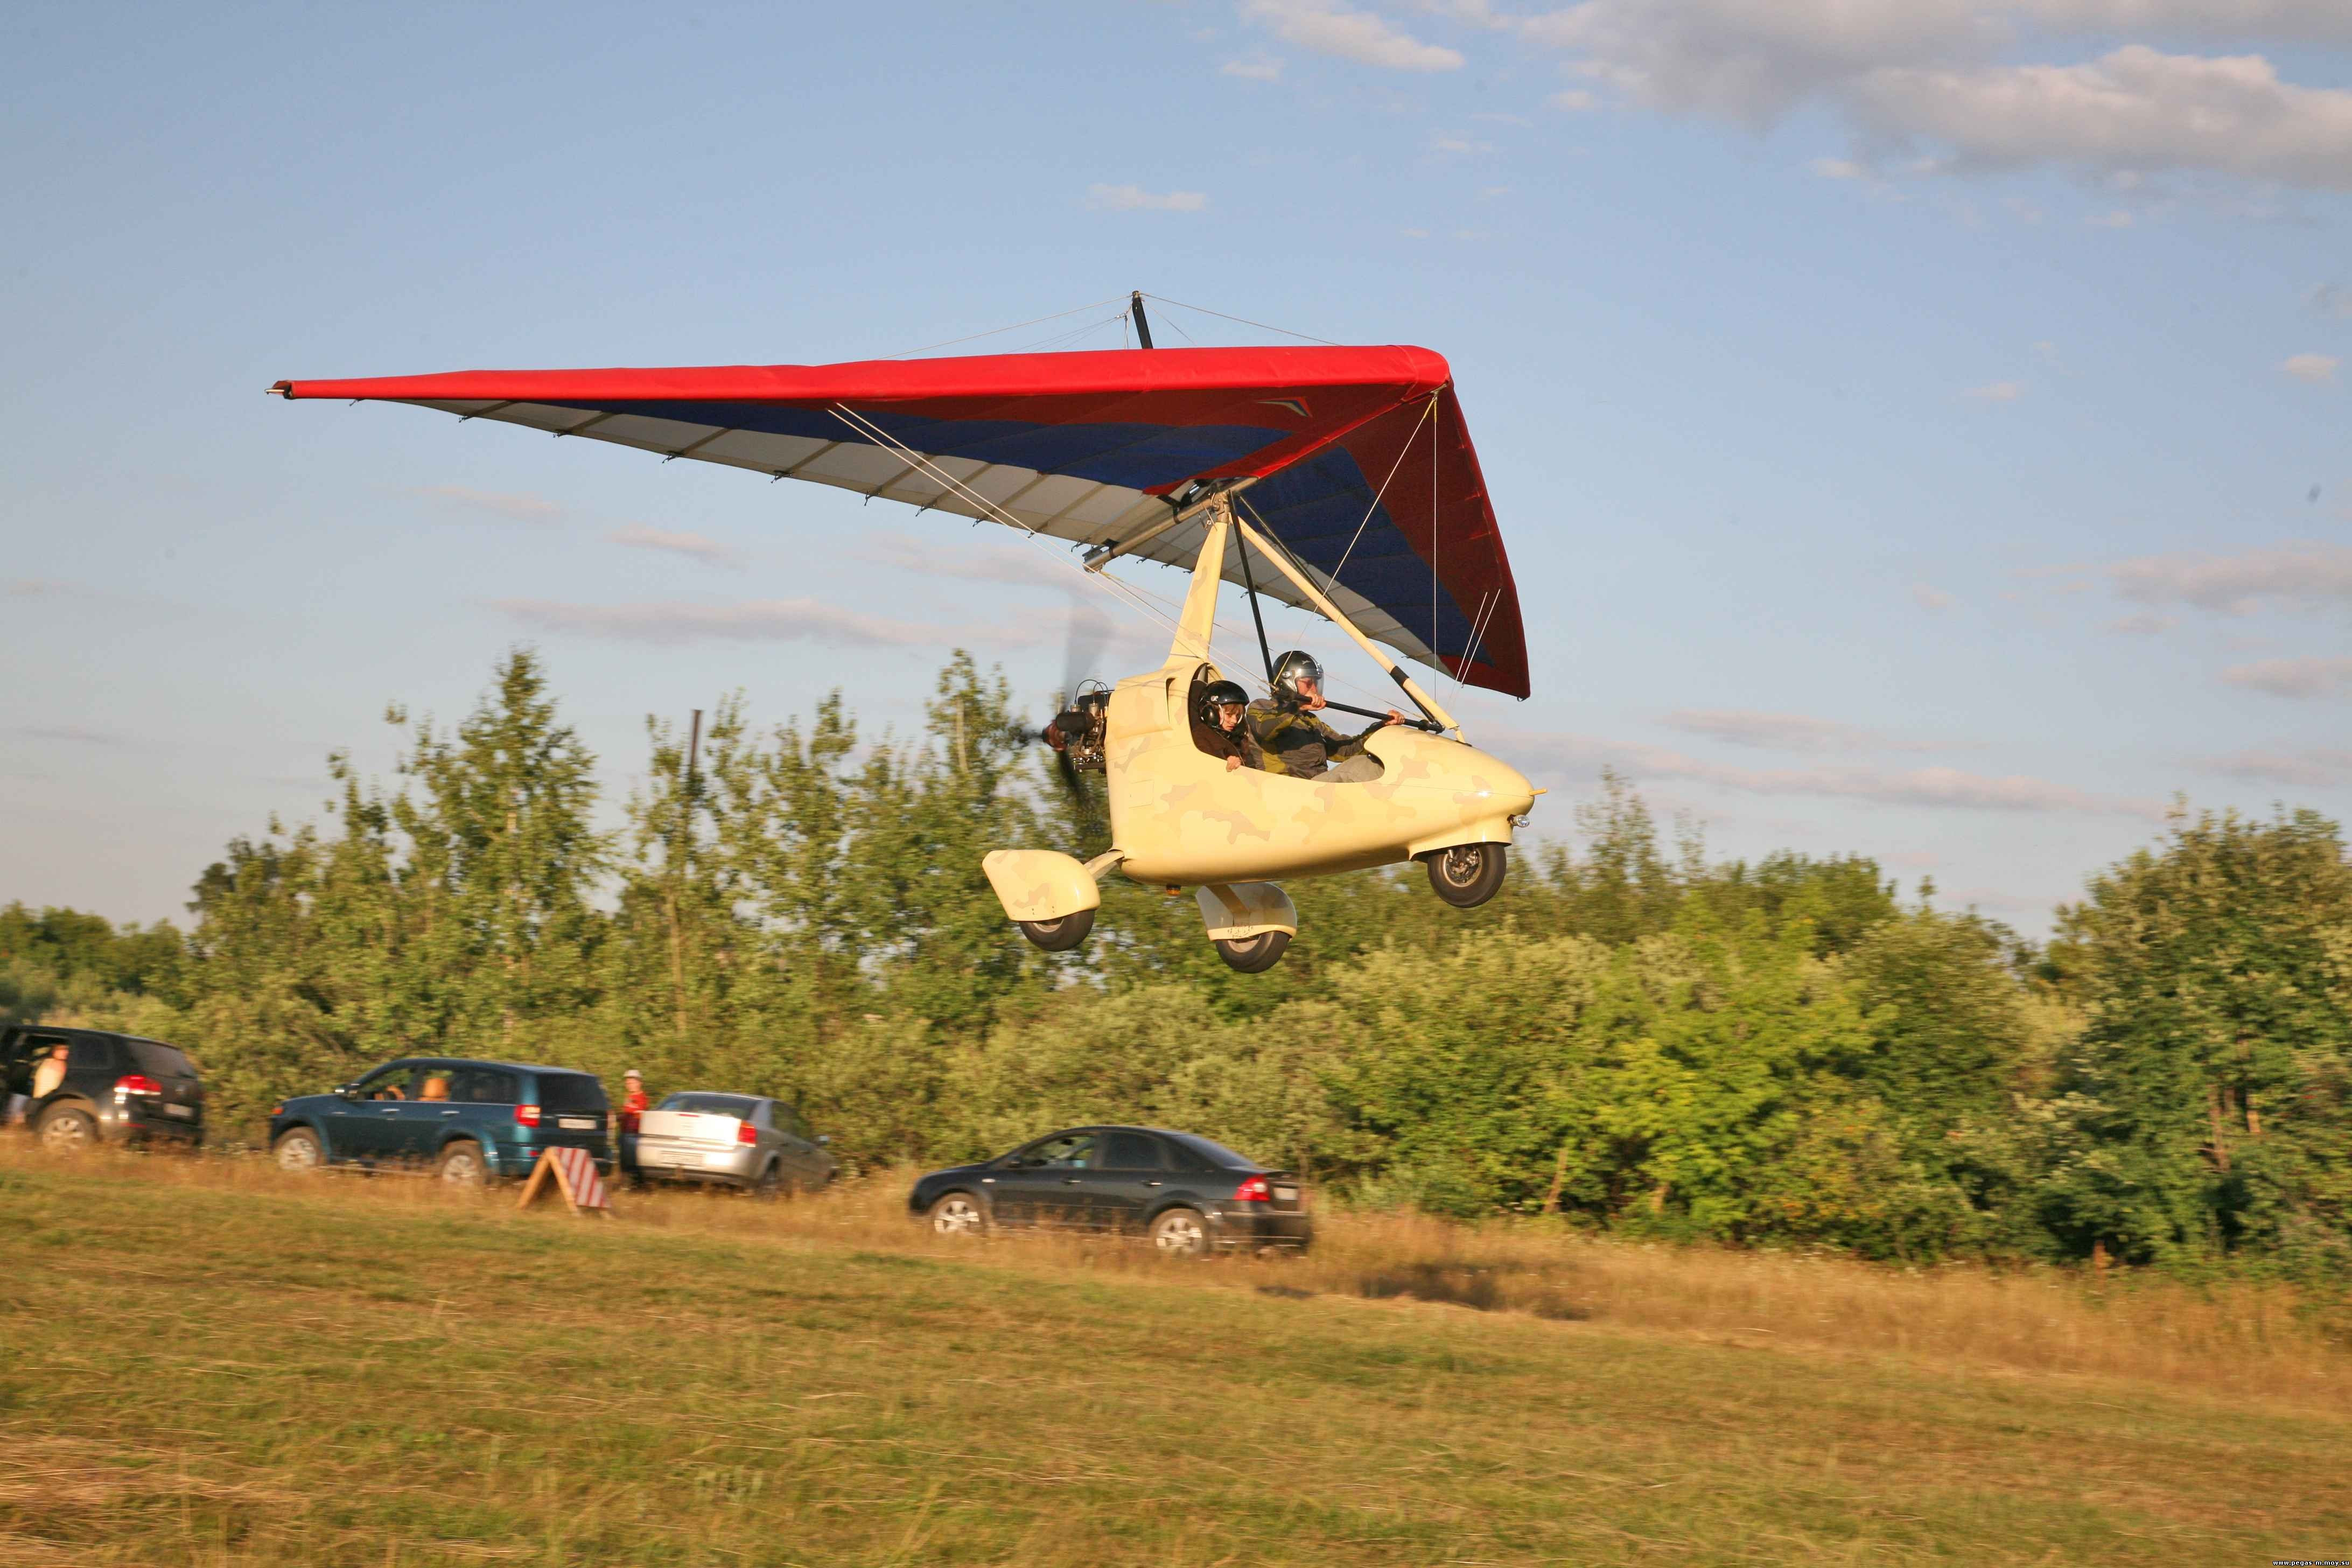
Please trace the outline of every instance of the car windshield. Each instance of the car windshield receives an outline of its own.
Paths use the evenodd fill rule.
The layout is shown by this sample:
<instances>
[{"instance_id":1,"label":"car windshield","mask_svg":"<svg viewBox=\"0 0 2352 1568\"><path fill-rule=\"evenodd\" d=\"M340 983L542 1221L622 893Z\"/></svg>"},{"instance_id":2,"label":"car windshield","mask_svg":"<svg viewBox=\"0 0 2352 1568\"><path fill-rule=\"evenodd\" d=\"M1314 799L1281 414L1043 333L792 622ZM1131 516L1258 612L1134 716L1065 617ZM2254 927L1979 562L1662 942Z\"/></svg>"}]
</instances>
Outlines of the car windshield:
<instances>
[{"instance_id":1,"label":"car windshield","mask_svg":"<svg viewBox=\"0 0 2352 1568\"><path fill-rule=\"evenodd\" d=\"M541 1073L538 1078L539 1102L543 1110L551 1113L604 1113L609 1108L601 1082L584 1073Z\"/></svg>"},{"instance_id":2,"label":"car windshield","mask_svg":"<svg viewBox=\"0 0 2352 1568\"><path fill-rule=\"evenodd\" d=\"M1251 1171L1261 1169L1257 1163L1211 1140L1198 1135L1179 1132L1170 1134L1171 1139L1181 1148L1204 1159L1213 1165L1223 1168Z\"/></svg>"},{"instance_id":3,"label":"car windshield","mask_svg":"<svg viewBox=\"0 0 2352 1568\"><path fill-rule=\"evenodd\" d=\"M680 1092L667 1096L656 1109L670 1111L731 1116L747 1120L752 1117L756 1102L750 1097L709 1092Z\"/></svg>"}]
</instances>

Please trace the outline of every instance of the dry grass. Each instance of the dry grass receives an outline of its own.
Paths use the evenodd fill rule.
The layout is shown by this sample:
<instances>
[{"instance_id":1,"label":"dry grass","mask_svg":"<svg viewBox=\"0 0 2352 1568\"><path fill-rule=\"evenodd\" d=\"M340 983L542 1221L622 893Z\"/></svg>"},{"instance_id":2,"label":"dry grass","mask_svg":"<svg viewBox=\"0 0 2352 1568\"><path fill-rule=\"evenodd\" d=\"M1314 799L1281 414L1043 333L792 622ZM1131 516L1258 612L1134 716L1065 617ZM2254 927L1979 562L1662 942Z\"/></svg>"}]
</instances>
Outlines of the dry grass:
<instances>
[{"instance_id":1,"label":"dry grass","mask_svg":"<svg viewBox=\"0 0 2352 1568\"><path fill-rule=\"evenodd\" d=\"M1325 1210L1308 1258L1226 1258L1208 1267L1171 1262L1129 1241L1069 1234L1003 1234L982 1240L934 1237L908 1218L904 1198L916 1173L903 1169L843 1184L821 1196L761 1206L727 1194L671 1190L620 1194L621 1226L753 1242L816 1243L914 1256L985 1258L992 1266L1117 1273L1204 1289L1377 1300L1403 1299L1755 1345L1907 1357L1998 1370L2134 1379L2247 1398L2352 1408L2352 1348L2290 1287L2244 1282L2194 1286L2155 1274L2047 1268L1997 1270L1968 1264L1906 1270L1821 1253L1757 1252L1597 1239L1548 1225L1505 1222L1468 1225L1414 1215ZM108 1157L153 1181L233 1191L284 1191L323 1181L344 1200L442 1210L453 1203L498 1211L503 1201L453 1198L428 1182L407 1178L287 1178L259 1158Z\"/></svg>"},{"instance_id":2,"label":"dry grass","mask_svg":"<svg viewBox=\"0 0 2352 1568\"><path fill-rule=\"evenodd\" d=\"M2343 1363L2284 1315L2268 1337L2231 1326L2232 1300L2164 1289L2095 1297L2068 1280L1893 1274L1837 1262L1605 1246L1528 1230L1335 1215L1314 1258L1184 1266L1094 1238L1055 1237L958 1244L909 1225L898 1179L772 1208L698 1194L628 1197L611 1224L453 1197L420 1181L284 1177L259 1161L104 1157L64 1166L0 1145L0 1310L12 1356L0 1363L0 1563L757 1563L1236 1568L1240 1564L1952 1563L2253 1562L2315 1553L2352 1537ZM2223 1350L2255 1368L2240 1383L2200 1364Z\"/></svg>"}]
</instances>

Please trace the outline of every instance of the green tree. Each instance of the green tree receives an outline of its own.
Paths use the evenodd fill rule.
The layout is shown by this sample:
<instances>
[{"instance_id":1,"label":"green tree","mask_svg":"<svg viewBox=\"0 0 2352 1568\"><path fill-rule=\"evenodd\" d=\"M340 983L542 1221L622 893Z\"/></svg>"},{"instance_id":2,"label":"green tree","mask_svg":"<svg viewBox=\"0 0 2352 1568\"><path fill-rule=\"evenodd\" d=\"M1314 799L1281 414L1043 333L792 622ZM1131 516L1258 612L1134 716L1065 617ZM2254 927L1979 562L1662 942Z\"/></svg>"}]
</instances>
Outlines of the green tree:
<instances>
[{"instance_id":1,"label":"green tree","mask_svg":"<svg viewBox=\"0 0 2352 1568\"><path fill-rule=\"evenodd\" d=\"M2186 1261L2246 1252L2277 1254L2294 1267L2346 1273L2352 1257L2352 876L2337 826L2312 811L2281 812L2268 821L2181 812L2158 849L2140 851L2092 881L2086 900L2063 910L2051 969L2084 1001L2088 1023L2061 1085L2067 1098L2043 1204L2052 1229L2078 1254L2097 1244L2126 1258Z\"/></svg>"}]
</instances>

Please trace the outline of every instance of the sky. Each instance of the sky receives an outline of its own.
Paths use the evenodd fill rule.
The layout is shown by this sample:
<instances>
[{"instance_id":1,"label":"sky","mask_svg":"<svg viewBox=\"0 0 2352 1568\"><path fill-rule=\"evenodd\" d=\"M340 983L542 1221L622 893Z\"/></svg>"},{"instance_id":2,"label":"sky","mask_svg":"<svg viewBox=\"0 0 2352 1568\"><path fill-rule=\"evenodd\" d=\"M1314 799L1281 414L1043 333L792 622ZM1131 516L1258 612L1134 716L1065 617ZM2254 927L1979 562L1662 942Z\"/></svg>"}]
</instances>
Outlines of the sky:
<instances>
[{"instance_id":1,"label":"sky","mask_svg":"<svg viewBox=\"0 0 2352 1568\"><path fill-rule=\"evenodd\" d=\"M2102 867L2158 838L2171 805L2352 814L2352 5L2313 0L1147 0L1096 5L95 6L21 0L0 17L0 171L13 239L0 257L0 900L180 920L192 881L231 837L319 816L334 751L381 777L398 754L386 708L460 720L508 648L535 647L617 802L643 773L646 725L741 692L756 722L783 721L838 689L871 734L908 731L951 648L1001 667L1039 716L1062 680L1067 623L1118 616L1103 677L1156 664L1165 634L1009 565L1010 532L828 490L408 408L271 400L272 381L485 368L819 363L893 355L1027 322L938 353L1120 347L1127 290L1152 293L1161 343L1414 342L1448 357L1519 585L1536 694L1522 703L1427 679L1471 735L1549 788L1527 834L1574 843L1574 808L1612 767L1722 856L1853 853L2033 933ZM1275 637L1323 653L1346 695L1381 683L1329 628L1283 610ZM1143 563L1129 578L1172 597L1181 577Z\"/></svg>"}]
</instances>

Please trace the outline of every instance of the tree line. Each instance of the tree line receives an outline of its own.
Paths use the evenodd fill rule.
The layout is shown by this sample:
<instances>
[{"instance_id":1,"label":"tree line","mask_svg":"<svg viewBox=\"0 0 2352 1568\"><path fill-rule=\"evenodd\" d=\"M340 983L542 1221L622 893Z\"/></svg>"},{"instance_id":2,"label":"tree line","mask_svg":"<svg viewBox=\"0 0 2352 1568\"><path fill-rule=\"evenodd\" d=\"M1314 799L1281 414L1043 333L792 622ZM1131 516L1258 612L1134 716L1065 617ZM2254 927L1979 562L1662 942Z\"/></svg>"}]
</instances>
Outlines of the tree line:
<instances>
[{"instance_id":1,"label":"tree line","mask_svg":"<svg viewBox=\"0 0 2352 1568\"><path fill-rule=\"evenodd\" d=\"M251 1136L271 1101L331 1086L395 1055L446 1052L646 1073L653 1086L768 1093L793 1100L854 1165L972 1157L1070 1121L1134 1120L1198 1130L1356 1196L1450 1215L1541 1214L1626 1235L1835 1248L1906 1261L1970 1257L2263 1267L2313 1279L2352 1280L2352 875L2339 826L2311 811L2176 814L2160 841L2093 877L2044 943L1899 891L1867 856L1713 860L1692 832L1669 840L1622 778L1577 811L1578 845L1522 846L1502 896L1475 912L1443 907L1413 874L1378 871L1295 885L1303 934L1269 973L1233 974L1202 939L1193 902L1111 879L1095 938L1074 954L1039 953L1012 931L979 869L986 849L1023 844L1098 849L1099 807L1052 791L1006 683L960 654L939 675L919 734L864 736L836 693L803 721L759 729L738 698L719 705L695 756L675 725L648 720L646 771L613 831L598 828L594 760L559 713L538 655L505 657L476 710L449 730L392 709L403 748L386 782L331 758L336 796L320 819L236 839L195 881L187 925L131 930L68 910L0 909L0 1005L9 1016L130 1029L181 1043L205 1070L219 1132Z\"/></svg>"}]
</instances>

